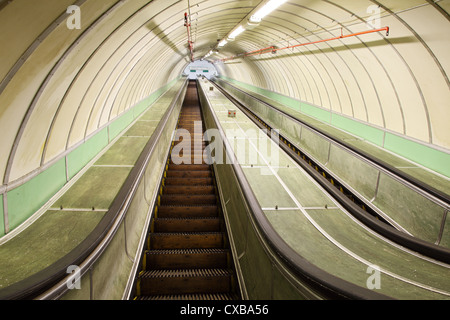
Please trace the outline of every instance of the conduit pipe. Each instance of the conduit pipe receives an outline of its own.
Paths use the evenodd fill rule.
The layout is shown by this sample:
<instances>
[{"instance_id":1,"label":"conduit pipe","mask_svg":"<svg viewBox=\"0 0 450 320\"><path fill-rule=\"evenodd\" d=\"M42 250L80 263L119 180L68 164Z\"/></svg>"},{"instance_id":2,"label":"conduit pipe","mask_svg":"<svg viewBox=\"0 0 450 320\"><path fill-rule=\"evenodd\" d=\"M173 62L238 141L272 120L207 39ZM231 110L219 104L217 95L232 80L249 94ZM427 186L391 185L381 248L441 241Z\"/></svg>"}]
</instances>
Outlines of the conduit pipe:
<instances>
[{"instance_id":1,"label":"conduit pipe","mask_svg":"<svg viewBox=\"0 0 450 320\"><path fill-rule=\"evenodd\" d=\"M369 30L361 32L349 34L350 35L344 35L341 28L341 36L316 41L280 48L273 46L261 49L248 52L234 56L222 59L215 60L214 63L219 62L219 61L223 62L236 59L240 57L245 57L264 54L270 52L275 53L282 50L290 49L298 47L310 45L319 43L332 41L347 38L373 33L386 31L386 36L389 36L390 29L389 27L385 27L379 29Z\"/></svg>"},{"instance_id":2,"label":"conduit pipe","mask_svg":"<svg viewBox=\"0 0 450 320\"><path fill-rule=\"evenodd\" d=\"M185 23L184 25L187 29L188 42L188 46L190 51L190 56L191 62L194 62L194 57L193 52L194 50L193 46L193 42L191 40L191 33L190 28L191 26L190 19L187 12L185 14Z\"/></svg>"}]
</instances>

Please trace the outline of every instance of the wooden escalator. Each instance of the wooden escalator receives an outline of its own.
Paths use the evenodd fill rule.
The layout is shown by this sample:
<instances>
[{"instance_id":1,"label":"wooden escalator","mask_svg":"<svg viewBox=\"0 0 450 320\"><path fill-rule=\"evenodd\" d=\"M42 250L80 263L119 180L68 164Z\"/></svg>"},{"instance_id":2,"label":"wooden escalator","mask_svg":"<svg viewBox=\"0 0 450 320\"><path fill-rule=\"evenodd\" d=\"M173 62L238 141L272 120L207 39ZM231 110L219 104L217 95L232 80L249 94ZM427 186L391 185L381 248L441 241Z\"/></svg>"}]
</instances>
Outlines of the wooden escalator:
<instances>
[{"instance_id":1,"label":"wooden escalator","mask_svg":"<svg viewBox=\"0 0 450 320\"><path fill-rule=\"evenodd\" d=\"M138 277L136 299L143 300L234 300L239 298L231 254L214 178L212 167L204 162L202 154L206 144L202 142L201 152L194 147L195 139L203 139L198 133L191 141L191 163L176 165L171 157L167 164L162 189L148 236L147 247L144 253L142 269ZM178 128L188 130L194 136L194 123L203 121L195 81L190 81L179 119ZM174 141L173 148L183 141Z\"/></svg>"}]
</instances>

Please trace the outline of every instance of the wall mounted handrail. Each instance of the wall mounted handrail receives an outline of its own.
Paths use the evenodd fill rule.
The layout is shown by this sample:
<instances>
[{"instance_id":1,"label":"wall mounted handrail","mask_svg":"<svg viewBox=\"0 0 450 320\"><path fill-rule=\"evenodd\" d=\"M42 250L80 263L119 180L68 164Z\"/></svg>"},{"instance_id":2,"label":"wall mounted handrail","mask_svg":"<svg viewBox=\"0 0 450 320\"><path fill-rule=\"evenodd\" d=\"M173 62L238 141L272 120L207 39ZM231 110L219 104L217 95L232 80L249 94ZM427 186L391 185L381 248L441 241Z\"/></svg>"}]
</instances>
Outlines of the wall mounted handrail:
<instances>
[{"instance_id":1,"label":"wall mounted handrail","mask_svg":"<svg viewBox=\"0 0 450 320\"><path fill-rule=\"evenodd\" d=\"M57 299L69 290L67 284L74 277L66 272L69 266L78 266L80 270L79 275L82 276L86 274L106 249L116 234L136 193L139 184L143 177L149 161L150 157L156 146L168 121L170 116L187 85L188 79L186 79L169 106L151 137L145 146L134 167L125 181L107 213L85 240L84 240L74 249L55 263L35 274L4 289L0 290L0 300L6 300L37 299L42 300L53 299Z\"/></svg>"}]
</instances>

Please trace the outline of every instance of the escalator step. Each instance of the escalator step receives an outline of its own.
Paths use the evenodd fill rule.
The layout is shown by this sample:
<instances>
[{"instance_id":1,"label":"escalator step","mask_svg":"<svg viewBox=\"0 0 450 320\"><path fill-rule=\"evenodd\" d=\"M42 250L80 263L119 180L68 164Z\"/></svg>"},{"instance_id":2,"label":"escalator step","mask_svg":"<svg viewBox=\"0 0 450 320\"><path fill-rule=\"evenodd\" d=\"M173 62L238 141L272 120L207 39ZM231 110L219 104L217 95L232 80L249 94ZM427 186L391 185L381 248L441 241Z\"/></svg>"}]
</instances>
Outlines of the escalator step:
<instances>
[{"instance_id":1,"label":"escalator step","mask_svg":"<svg viewBox=\"0 0 450 320\"><path fill-rule=\"evenodd\" d=\"M184 194L163 194L161 197L161 205L194 205L203 204L212 205L216 204L217 200L215 194L194 195L188 194L190 195Z\"/></svg>"},{"instance_id":2,"label":"escalator step","mask_svg":"<svg viewBox=\"0 0 450 320\"><path fill-rule=\"evenodd\" d=\"M136 300L185 300L189 301L200 300L218 300L218 301L222 300L226 301L239 300L239 299L236 295L228 293L207 293L203 294L199 294L169 295L164 295L142 296Z\"/></svg>"},{"instance_id":3,"label":"escalator step","mask_svg":"<svg viewBox=\"0 0 450 320\"><path fill-rule=\"evenodd\" d=\"M218 207L215 205L190 206L185 206L163 205L158 208L158 217L162 218L167 217L175 218L192 217L216 217L218 214Z\"/></svg>"},{"instance_id":4,"label":"escalator step","mask_svg":"<svg viewBox=\"0 0 450 320\"><path fill-rule=\"evenodd\" d=\"M189 165L208 165L202 155L193 156L189 155L188 158L190 160L186 160L182 158L181 158L175 162L171 159L169 163L170 163L170 165L180 166ZM183 157L183 154L181 154L180 157Z\"/></svg>"},{"instance_id":5,"label":"escalator step","mask_svg":"<svg viewBox=\"0 0 450 320\"><path fill-rule=\"evenodd\" d=\"M213 185L194 185L196 186L188 185L167 185L164 189L164 194L187 194L198 195L213 194L215 193L215 189Z\"/></svg>"},{"instance_id":6,"label":"escalator step","mask_svg":"<svg viewBox=\"0 0 450 320\"><path fill-rule=\"evenodd\" d=\"M212 172L210 171L189 171L179 170L181 171L175 170L168 170L166 174L167 178L187 178L191 179L194 178L211 178L212 176Z\"/></svg>"},{"instance_id":7,"label":"escalator step","mask_svg":"<svg viewBox=\"0 0 450 320\"><path fill-rule=\"evenodd\" d=\"M185 268L189 269L198 268L222 268L227 266L227 258L230 251L226 249L184 249L182 250L148 250L145 252L147 269L180 269Z\"/></svg>"},{"instance_id":8,"label":"escalator step","mask_svg":"<svg viewBox=\"0 0 450 320\"><path fill-rule=\"evenodd\" d=\"M152 270L142 272L140 276L140 289L142 295L175 294L215 293L225 293L231 291L232 272L227 269L183 269L181 270Z\"/></svg>"},{"instance_id":9,"label":"escalator step","mask_svg":"<svg viewBox=\"0 0 450 320\"><path fill-rule=\"evenodd\" d=\"M167 177L165 181L165 185L167 186L172 185L212 185L213 183L213 179L212 177L206 178L187 178L181 177L183 178L177 177ZM192 171L187 171L190 172L194 172Z\"/></svg>"},{"instance_id":10,"label":"escalator step","mask_svg":"<svg viewBox=\"0 0 450 320\"><path fill-rule=\"evenodd\" d=\"M185 232L183 233L150 233L149 237L150 245L150 249L183 249L206 248L222 248L224 241L224 236L222 232L205 232L191 233Z\"/></svg>"},{"instance_id":11,"label":"escalator step","mask_svg":"<svg viewBox=\"0 0 450 320\"><path fill-rule=\"evenodd\" d=\"M189 171L209 171L211 170L210 165L203 164L201 165L192 164L180 165L170 164L168 168L170 170L175 170L180 171L178 170Z\"/></svg>"},{"instance_id":12,"label":"escalator step","mask_svg":"<svg viewBox=\"0 0 450 320\"><path fill-rule=\"evenodd\" d=\"M154 220L154 232L158 233L177 232L203 232L220 231L221 224L221 220L217 217L208 217L206 218L158 218Z\"/></svg>"}]
</instances>

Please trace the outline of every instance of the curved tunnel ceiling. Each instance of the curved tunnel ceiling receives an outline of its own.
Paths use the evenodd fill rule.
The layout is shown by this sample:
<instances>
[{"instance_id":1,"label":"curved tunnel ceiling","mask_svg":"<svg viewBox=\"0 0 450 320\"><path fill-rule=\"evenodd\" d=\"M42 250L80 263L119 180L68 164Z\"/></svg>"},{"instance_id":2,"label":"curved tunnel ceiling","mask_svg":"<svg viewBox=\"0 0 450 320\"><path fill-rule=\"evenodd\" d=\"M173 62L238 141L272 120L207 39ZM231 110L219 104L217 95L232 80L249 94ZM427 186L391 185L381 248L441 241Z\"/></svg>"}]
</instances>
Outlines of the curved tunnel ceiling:
<instances>
[{"instance_id":1,"label":"curved tunnel ceiling","mask_svg":"<svg viewBox=\"0 0 450 320\"><path fill-rule=\"evenodd\" d=\"M0 2L0 126L2 134L0 141L0 178L4 185L16 184L28 176L36 174L76 147L140 101L179 76L190 62L184 13L190 12L195 59L202 58L241 23L245 22L265 0L220 0L77 0L15 0ZM219 54L208 57L211 61L270 46L283 47L367 30L368 8L374 5L380 9L380 25L391 27L390 35L376 33L281 51L277 53L249 57L216 64L219 71L224 76L286 95L391 132L401 134L445 152L450 149L450 136L448 128L450 92L448 74L450 67L449 15L450 1L412 0L289 0L266 18L254 29L246 31L220 50ZM81 19L80 29L69 29L66 22L74 17L67 9L72 5L78 6Z\"/></svg>"}]
</instances>

